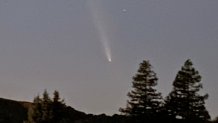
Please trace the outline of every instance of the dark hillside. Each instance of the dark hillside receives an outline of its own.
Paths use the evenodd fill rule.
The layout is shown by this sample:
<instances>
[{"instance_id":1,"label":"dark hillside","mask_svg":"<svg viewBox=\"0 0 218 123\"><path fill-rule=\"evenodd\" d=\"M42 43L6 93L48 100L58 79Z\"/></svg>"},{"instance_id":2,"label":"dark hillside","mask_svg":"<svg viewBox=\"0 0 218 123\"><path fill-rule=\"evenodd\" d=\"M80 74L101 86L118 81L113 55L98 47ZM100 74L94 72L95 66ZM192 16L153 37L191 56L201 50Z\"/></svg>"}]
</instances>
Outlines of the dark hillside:
<instances>
[{"instance_id":1,"label":"dark hillside","mask_svg":"<svg viewBox=\"0 0 218 123\"><path fill-rule=\"evenodd\" d=\"M0 123L22 123L27 119L28 109L29 108L32 106L32 103L28 102L21 101L17 101L6 99L0 98ZM76 110L68 106L65 110L65 116L67 120L67 121L72 122L81 121L85 119L89 119L90 116L82 112Z\"/></svg>"},{"instance_id":2,"label":"dark hillside","mask_svg":"<svg viewBox=\"0 0 218 123\"><path fill-rule=\"evenodd\" d=\"M21 101L17 101L6 99L0 98L0 123L22 123L27 119L28 109L29 108L33 105L31 104L33 103ZM69 106L67 106L65 110L65 116L64 116L66 120L65 122L68 123L119 123L124 123L120 121L122 120L122 121L124 120L122 116L116 115L112 117L113 116L108 116L103 114L101 115L86 114L86 113L78 111L73 108Z\"/></svg>"},{"instance_id":3,"label":"dark hillside","mask_svg":"<svg viewBox=\"0 0 218 123\"><path fill-rule=\"evenodd\" d=\"M22 123L27 117L27 108L25 108L23 104L24 104L24 103L16 101L0 98L0 123Z\"/></svg>"},{"instance_id":4,"label":"dark hillside","mask_svg":"<svg viewBox=\"0 0 218 123\"><path fill-rule=\"evenodd\" d=\"M127 117L119 115L116 114L112 116L108 116L104 114L99 115L87 114L83 112L78 111L73 108L69 106L68 105L65 109L64 114L64 119L65 119L63 123L143 123L140 121L131 119L130 117ZM27 119L28 109L29 108L32 106L32 103L28 102L24 102L11 100L7 99L0 98L0 123L22 123ZM181 123L187 123L187 122L176 120L178 121L173 121L169 122L167 119L168 123L176 123L174 122Z\"/></svg>"}]
</instances>

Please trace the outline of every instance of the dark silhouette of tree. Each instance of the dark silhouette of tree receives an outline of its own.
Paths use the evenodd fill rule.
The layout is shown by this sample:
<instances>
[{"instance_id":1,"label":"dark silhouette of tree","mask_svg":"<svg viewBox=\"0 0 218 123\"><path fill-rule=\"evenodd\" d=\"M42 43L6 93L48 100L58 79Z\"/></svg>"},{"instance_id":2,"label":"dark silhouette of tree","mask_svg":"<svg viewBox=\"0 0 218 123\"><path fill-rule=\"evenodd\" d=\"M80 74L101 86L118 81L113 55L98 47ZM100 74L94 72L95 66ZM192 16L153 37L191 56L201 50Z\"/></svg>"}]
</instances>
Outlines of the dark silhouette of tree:
<instances>
[{"instance_id":1,"label":"dark silhouette of tree","mask_svg":"<svg viewBox=\"0 0 218 123\"><path fill-rule=\"evenodd\" d=\"M200 76L198 71L194 68L192 63L191 60L187 60L184 65L178 73L173 83L173 89L166 99L166 109L169 116L174 119L180 119L189 122L205 122L209 120L210 116L204 105L205 105L205 101L208 97L208 95L203 95L203 96L199 94L200 89L203 87L201 83L201 76Z\"/></svg>"},{"instance_id":2,"label":"dark silhouette of tree","mask_svg":"<svg viewBox=\"0 0 218 123\"><path fill-rule=\"evenodd\" d=\"M48 92L45 90L43 94L42 101L42 123L51 123L52 121L53 116L52 107L52 101L50 97L49 96Z\"/></svg>"},{"instance_id":3,"label":"dark silhouette of tree","mask_svg":"<svg viewBox=\"0 0 218 123\"><path fill-rule=\"evenodd\" d=\"M140 65L137 73L133 78L132 87L134 88L128 93L128 97L130 98L127 102L127 106L126 108L122 108L121 107L120 112L128 116L131 116L139 118L150 119L154 119L160 111L160 108L162 104L162 100L161 93L157 92L158 91L154 88L157 84L158 77L157 79L156 74L152 69L152 67L149 62L144 60Z\"/></svg>"},{"instance_id":4,"label":"dark silhouette of tree","mask_svg":"<svg viewBox=\"0 0 218 123\"><path fill-rule=\"evenodd\" d=\"M52 123L57 123L64 122L64 120L67 120L65 119L64 119L66 104L65 106L64 100L62 100L61 101L60 96L58 91L54 91L53 95L52 110L53 116Z\"/></svg>"}]
</instances>

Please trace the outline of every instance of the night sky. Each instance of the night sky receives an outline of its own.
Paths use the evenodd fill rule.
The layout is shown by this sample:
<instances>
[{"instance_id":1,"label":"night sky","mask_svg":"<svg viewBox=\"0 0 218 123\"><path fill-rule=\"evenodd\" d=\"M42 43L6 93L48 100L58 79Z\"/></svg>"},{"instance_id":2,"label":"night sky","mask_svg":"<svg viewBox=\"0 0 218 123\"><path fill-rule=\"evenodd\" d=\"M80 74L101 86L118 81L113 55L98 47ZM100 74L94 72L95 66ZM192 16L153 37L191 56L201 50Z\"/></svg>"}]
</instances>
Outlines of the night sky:
<instances>
[{"instance_id":1,"label":"night sky","mask_svg":"<svg viewBox=\"0 0 218 123\"><path fill-rule=\"evenodd\" d=\"M127 93L131 88L132 76L134 76L139 66L140 62L145 59L150 61L159 79L157 88L165 96L172 90L172 83L175 78L176 74L187 59L192 59L195 68L202 74L203 92L208 93L210 97L205 103L212 117L218 116L218 74L218 55L217 51L218 45L218 0L0 0L0 97L18 100L32 101L33 97L47 89L51 94L56 88L65 100L66 104L84 112L97 114L104 113L109 114L119 113L118 108L126 106ZM112 62L108 62L108 57L111 57Z\"/></svg>"}]
</instances>

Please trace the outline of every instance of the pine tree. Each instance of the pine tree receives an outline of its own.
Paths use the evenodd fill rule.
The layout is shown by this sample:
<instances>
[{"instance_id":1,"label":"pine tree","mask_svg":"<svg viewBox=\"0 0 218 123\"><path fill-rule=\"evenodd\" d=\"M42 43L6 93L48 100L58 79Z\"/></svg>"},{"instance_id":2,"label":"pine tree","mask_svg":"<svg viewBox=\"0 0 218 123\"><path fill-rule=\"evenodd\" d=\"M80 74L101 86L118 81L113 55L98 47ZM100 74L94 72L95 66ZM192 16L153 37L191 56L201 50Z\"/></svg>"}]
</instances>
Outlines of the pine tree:
<instances>
[{"instance_id":1,"label":"pine tree","mask_svg":"<svg viewBox=\"0 0 218 123\"><path fill-rule=\"evenodd\" d=\"M47 91L46 89L43 94L42 101L42 123L52 123L53 114L52 109L52 100L51 100Z\"/></svg>"},{"instance_id":2,"label":"pine tree","mask_svg":"<svg viewBox=\"0 0 218 123\"><path fill-rule=\"evenodd\" d=\"M124 115L131 116L142 117L148 119L155 118L160 111L160 109L162 102L162 98L160 93L155 90L157 89L153 88L157 85L157 82L158 78L156 77L156 73L151 69L152 67L149 62L144 60L140 65L140 66L137 73L133 78L132 87L134 88L128 93L128 97L130 98L127 102L127 107L123 109L122 107L120 110L120 112L126 114Z\"/></svg>"},{"instance_id":3,"label":"pine tree","mask_svg":"<svg viewBox=\"0 0 218 123\"><path fill-rule=\"evenodd\" d=\"M60 96L58 91L54 91L53 96L54 94L52 106L53 118L52 123L60 123L63 119L64 118L66 105L64 104L64 100L62 100L61 101Z\"/></svg>"},{"instance_id":4,"label":"pine tree","mask_svg":"<svg viewBox=\"0 0 218 123\"><path fill-rule=\"evenodd\" d=\"M192 63L191 60L187 60L184 65L178 73L173 83L173 89L172 91L166 99L166 109L169 116L174 119L181 119L187 121L188 121L204 122L210 119L210 116L204 105L205 105L205 99L207 99L208 95L200 95L199 92L202 87L201 78L198 71L194 68Z\"/></svg>"}]
</instances>

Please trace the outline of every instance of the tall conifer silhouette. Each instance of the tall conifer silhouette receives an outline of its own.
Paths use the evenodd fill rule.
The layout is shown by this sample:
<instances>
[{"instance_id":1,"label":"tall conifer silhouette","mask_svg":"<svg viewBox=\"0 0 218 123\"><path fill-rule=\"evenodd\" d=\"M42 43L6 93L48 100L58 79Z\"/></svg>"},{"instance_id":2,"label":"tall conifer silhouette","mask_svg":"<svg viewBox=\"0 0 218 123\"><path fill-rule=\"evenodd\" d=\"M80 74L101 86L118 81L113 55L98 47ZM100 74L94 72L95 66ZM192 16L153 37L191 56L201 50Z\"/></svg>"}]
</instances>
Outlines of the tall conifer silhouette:
<instances>
[{"instance_id":1,"label":"tall conifer silhouette","mask_svg":"<svg viewBox=\"0 0 218 123\"><path fill-rule=\"evenodd\" d=\"M132 90L128 93L128 97L130 98L127 102L127 107L125 108L121 108L120 111L121 112L126 115L130 116L134 116L141 117L149 119L151 118L155 118L159 111L160 111L160 107L162 103L162 98L160 93L154 88L157 84L158 77L157 79L156 74L152 69L152 68L151 64L147 61L144 60L140 65L137 74L133 77L132 86Z\"/></svg>"},{"instance_id":2,"label":"tall conifer silhouette","mask_svg":"<svg viewBox=\"0 0 218 123\"><path fill-rule=\"evenodd\" d=\"M178 72L176 77L173 83L173 89L171 93L169 95L166 100L166 108L168 113L172 118L185 120L188 121L204 122L211 118L210 117L210 116L204 105L205 105L205 101L208 97L208 95L200 95L199 90L203 87L201 81L201 76L200 76L198 71L193 67L193 63L189 58L184 64L179 72Z\"/></svg>"}]
</instances>

